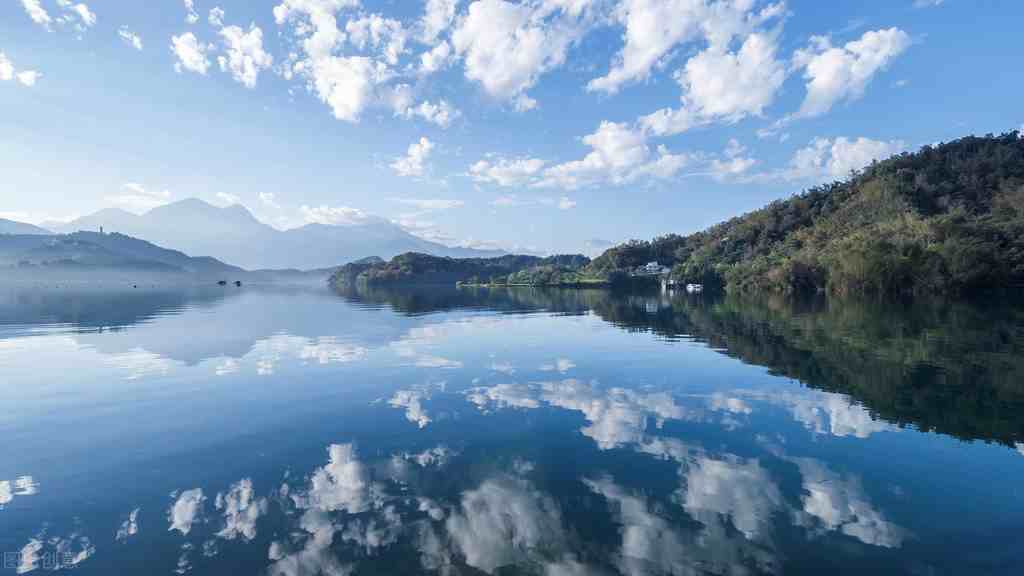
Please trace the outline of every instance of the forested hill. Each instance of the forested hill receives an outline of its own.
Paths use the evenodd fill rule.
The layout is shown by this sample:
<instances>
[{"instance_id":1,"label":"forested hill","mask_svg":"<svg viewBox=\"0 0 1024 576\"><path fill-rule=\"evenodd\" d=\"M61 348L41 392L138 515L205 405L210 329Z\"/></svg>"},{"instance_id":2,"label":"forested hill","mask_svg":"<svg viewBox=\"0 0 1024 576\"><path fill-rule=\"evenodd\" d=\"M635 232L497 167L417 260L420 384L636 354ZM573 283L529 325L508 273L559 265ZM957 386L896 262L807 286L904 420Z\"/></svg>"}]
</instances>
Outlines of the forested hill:
<instances>
[{"instance_id":1,"label":"forested hill","mask_svg":"<svg viewBox=\"0 0 1024 576\"><path fill-rule=\"evenodd\" d=\"M634 241L610 249L591 263L584 273L609 278L652 260L673 267L673 277L682 281L723 286L730 290L825 291L836 293L959 293L1024 286L1024 140L1017 131L999 136L968 137L877 162L845 181L826 184L689 236L670 235L649 241Z\"/></svg>"},{"instance_id":2,"label":"forested hill","mask_svg":"<svg viewBox=\"0 0 1024 576\"><path fill-rule=\"evenodd\" d=\"M344 286L356 283L451 284L459 282L482 283L505 283L512 279L531 284L561 284L565 277L575 281L575 273L590 261L583 255L560 255L545 257L522 255L509 255L491 258L457 258L441 257L418 253L407 253L396 256L387 262L380 259L364 259L344 266L336 270L330 281L333 285Z\"/></svg>"}]
</instances>

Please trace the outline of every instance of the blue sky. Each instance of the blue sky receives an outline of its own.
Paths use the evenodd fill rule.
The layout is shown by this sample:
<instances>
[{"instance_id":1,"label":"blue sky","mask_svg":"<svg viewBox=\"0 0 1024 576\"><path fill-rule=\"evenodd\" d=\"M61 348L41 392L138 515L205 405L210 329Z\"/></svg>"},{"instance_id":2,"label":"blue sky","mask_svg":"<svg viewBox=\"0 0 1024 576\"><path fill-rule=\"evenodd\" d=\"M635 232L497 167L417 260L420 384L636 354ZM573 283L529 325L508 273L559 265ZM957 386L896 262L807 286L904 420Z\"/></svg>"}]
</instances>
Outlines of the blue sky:
<instances>
[{"instance_id":1,"label":"blue sky","mask_svg":"<svg viewBox=\"0 0 1024 576\"><path fill-rule=\"evenodd\" d=\"M440 0L375 2L370 0L165 0L145 3L108 0L4 0L0 8L0 216L34 223L70 218L113 205L136 211L193 196L223 205L239 201L265 222L284 229L310 222L347 223L375 214L394 220L418 235L452 244L547 252L593 252L611 242L693 231L861 167L871 159L958 136L1015 130L1023 123L1020 33L1024 4L1016 1L902 0L855 2L724 0Z\"/></svg>"}]
</instances>

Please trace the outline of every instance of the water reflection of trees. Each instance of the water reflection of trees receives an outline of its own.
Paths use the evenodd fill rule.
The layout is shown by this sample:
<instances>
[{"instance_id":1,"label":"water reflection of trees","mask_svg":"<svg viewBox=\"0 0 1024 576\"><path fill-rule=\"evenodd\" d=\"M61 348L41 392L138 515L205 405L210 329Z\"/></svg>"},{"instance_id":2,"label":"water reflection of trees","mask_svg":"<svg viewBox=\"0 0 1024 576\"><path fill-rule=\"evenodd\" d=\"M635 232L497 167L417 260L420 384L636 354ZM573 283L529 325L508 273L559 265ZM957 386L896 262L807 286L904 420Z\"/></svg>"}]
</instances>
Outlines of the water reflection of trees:
<instances>
[{"instance_id":1,"label":"water reflection of trees","mask_svg":"<svg viewBox=\"0 0 1024 576\"><path fill-rule=\"evenodd\" d=\"M767 367L775 374L792 378L818 389L850 395L871 410L873 416L901 425L967 438L1013 443L1024 439L1024 307L1014 303L977 303L930 300L910 303L840 300L801 300L728 296L695 298L671 293L616 293L612 291L505 287L480 289L388 287L362 288L341 295L353 301L388 306L407 314L475 308L505 311L542 311L577 314L592 311L606 321L625 330L651 332L663 337L695 339L740 361Z\"/></svg>"}]
</instances>

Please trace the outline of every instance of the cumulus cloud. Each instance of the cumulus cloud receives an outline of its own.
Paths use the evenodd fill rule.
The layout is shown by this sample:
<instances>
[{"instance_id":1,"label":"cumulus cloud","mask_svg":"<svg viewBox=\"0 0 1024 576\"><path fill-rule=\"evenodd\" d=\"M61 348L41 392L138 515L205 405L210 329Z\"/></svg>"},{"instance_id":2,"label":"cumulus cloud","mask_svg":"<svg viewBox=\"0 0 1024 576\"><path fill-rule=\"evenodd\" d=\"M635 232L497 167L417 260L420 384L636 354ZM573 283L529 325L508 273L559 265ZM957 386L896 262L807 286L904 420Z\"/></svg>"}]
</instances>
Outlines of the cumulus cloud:
<instances>
[{"instance_id":1,"label":"cumulus cloud","mask_svg":"<svg viewBox=\"0 0 1024 576\"><path fill-rule=\"evenodd\" d=\"M118 31L118 35L125 43L139 51L143 50L143 43L141 37L136 33L132 31L126 26L122 26Z\"/></svg>"},{"instance_id":2,"label":"cumulus cloud","mask_svg":"<svg viewBox=\"0 0 1024 576\"><path fill-rule=\"evenodd\" d=\"M822 462L808 458L793 459L798 466L803 477L803 515L798 515L798 521L809 528L825 531L838 531L870 545L891 548L900 547L907 536L907 531L891 522L871 504L857 478L844 478L826 467Z\"/></svg>"},{"instance_id":3,"label":"cumulus cloud","mask_svg":"<svg viewBox=\"0 0 1024 576\"><path fill-rule=\"evenodd\" d=\"M170 523L169 531L177 530L183 535L189 534L194 523L201 520L206 499L201 488L195 488L181 493L168 511L168 519Z\"/></svg>"},{"instance_id":4,"label":"cumulus cloud","mask_svg":"<svg viewBox=\"0 0 1024 576\"><path fill-rule=\"evenodd\" d=\"M251 542L256 536L256 524L258 519L267 513L268 503L266 498L256 498L251 479L245 478L232 486L227 493L218 493L215 502L216 509L223 511L225 526L216 535L229 540L240 538Z\"/></svg>"},{"instance_id":5,"label":"cumulus cloud","mask_svg":"<svg viewBox=\"0 0 1024 576\"><path fill-rule=\"evenodd\" d=\"M441 211L461 207L465 204L463 200L436 198L425 199L405 198L395 198L394 201L404 204L412 206L423 212L428 212Z\"/></svg>"},{"instance_id":6,"label":"cumulus cloud","mask_svg":"<svg viewBox=\"0 0 1024 576\"><path fill-rule=\"evenodd\" d=\"M620 184L634 181L641 177L652 177L662 179L671 178L690 162L691 158L685 154L673 154L665 146L659 146L653 154L645 133L626 124L603 121L596 132L586 136L581 141L592 149L583 159L550 166L544 172L543 177L535 185L543 187L557 187L572 189L599 184Z\"/></svg>"},{"instance_id":7,"label":"cumulus cloud","mask_svg":"<svg viewBox=\"0 0 1024 576\"><path fill-rule=\"evenodd\" d=\"M408 34L399 21L381 16L377 14L369 14L347 22L345 28L349 42L361 50L372 48L380 51L385 61L390 65L396 65L400 56L404 53Z\"/></svg>"},{"instance_id":8,"label":"cumulus cloud","mask_svg":"<svg viewBox=\"0 0 1024 576\"><path fill-rule=\"evenodd\" d=\"M63 13L55 19L61 26L68 26L80 32L83 32L97 23L97 15L84 3L75 3L70 0L57 0L58 6L62 9Z\"/></svg>"},{"instance_id":9,"label":"cumulus cloud","mask_svg":"<svg viewBox=\"0 0 1024 576\"><path fill-rule=\"evenodd\" d=\"M424 52L420 56L420 63L419 72L423 75L428 75L443 69L451 62L452 48L450 44L446 41L442 41L429 50Z\"/></svg>"},{"instance_id":10,"label":"cumulus cloud","mask_svg":"<svg viewBox=\"0 0 1024 576\"><path fill-rule=\"evenodd\" d=\"M613 15L616 21L625 28L624 44L607 75L590 81L587 90L615 93L626 83L647 78L654 68L665 63L678 45L701 40L705 40L708 46L691 58L676 76L683 89L684 107L691 110L676 113L676 131L683 131L682 116L699 117L708 121L718 118L734 120L748 114L759 114L773 99L785 76L784 67L775 59L776 43L775 34L753 33L758 27L782 14L782 4L770 4L757 11L753 0L733 2L710 2L706 0L627 0L618 5ZM735 37L746 37L737 51L730 50Z\"/></svg>"},{"instance_id":11,"label":"cumulus cloud","mask_svg":"<svg viewBox=\"0 0 1024 576\"><path fill-rule=\"evenodd\" d=\"M526 157L516 158L493 157L479 161L469 167L469 174L473 180L483 183L491 183L506 187L521 186L533 180L547 164L544 160Z\"/></svg>"},{"instance_id":12,"label":"cumulus cloud","mask_svg":"<svg viewBox=\"0 0 1024 576\"><path fill-rule=\"evenodd\" d=\"M172 36L170 49L176 58L175 69L179 74L183 70L188 70L202 75L206 74L211 64L207 56L207 47L200 43L193 33L188 32L177 36Z\"/></svg>"},{"instance_id":13,"label":"cumulus cloud","mask_svg":"<svg viewBox=\"0 0 1024 576\"><path fill-rule=\"evenodd\" d=\"M892 60L904 52L911 44L909 34L896 27L867 32L859 39L838 47L833 46L829 38L819 36L812 38L810 47L797 51L794 57L794 67L804 70L807 94L795 117L802 118L818 116L828 112L838 102L855 100L861 97L875 75L886 68Z\"/></svg>"},{"instance_id":14,"label":"cumulus cloud","mask_svg":"<svg viewBox=\"0 0 1024 576\"><path fill-rule=\"evenodd\" d=\"M172 195L169 190L156 190L148 189L135 182L129 182L122 185L122 190L117 194L105 197L105 201L115 206L134 212L144 212L170 202Z\"/></svg>"},{"instance_id":15,"label":"cumulus cloud","mask_svg":"<svg viewBox=\"0 0 1024 576\"><path fill-rule=\"evenodd\" d=\"M559 509L553 499L535 489L523 479L511 477L498 477L486 481L477 488L462 494L461 507L452 513L445 525L452 542L470 566L493 575L501 567L538 559L540 551L548 552L566 547L566 539Z\"/></svg>"},{"instance_id":16,"label":"cumulus cloud","mask_svg":"<svg viewBox=\"0 0 1024 576\"><path fill-rule=\"evenodd\" d=\"M845 137L839 137L834 139L816 138L806 147L799 149L794 155L788 168L781 175L787 180L812 180L841 179L847 177L851 172L860 170L875 160L881 160L905 150L907 144L901 140L885 141L877 141L862 137L852 140Z\"/></svg>"},{"instance_id":17,"label":"cumulus cloud","mask_svg":"<svg viewBox=\"0 0 1024 576\"><path fill-rule=\"evenodd\" d=\"M685 476L686 487L682 505L690 514L699 519L707 517L705 513L718 514L731 518L733 525L749 539L755 540L765 535L771 515L782 506L782 496L777 486L757 460L744 460L730 456L718 460L702 456L689 463Z\"/></svg>"},{"instance_id":18,"label":"cumulus cloud","mask_svg":"<svg viewBox=\"0 0 1024 576\"><path fill-rule=\"evenodd\" d=\"M412 143L409 147L405 156L397 158L390 166L398 175L408 177L419 177L423 176L425 169L425 164L429 158L435 146L435 144L425 137L421 137L419 141Z\"/></svg>"},{"instance_id":19,"label":"cumulus cloud","mask_svg":"<svg viewBox=\"0 0 1024 576\"><path fill-rule=\"evenodd\" d=\"M0 52L0 81L7 81L14 80L23 85L28 87L32 87L41 75L39 72L32 70L17 71L15 67L8 57L2 52Z\"/></svg>"},{"instance_id":20,"label":"cumulus cloud","mask_svg":"<svg viewBox=\"0 0 1024 576\"><path fill-rule=\"evenodd\" d=\"M311 486L305 502L301 502L306 507L312 507L324 511L345 511L353 515L366 510L370 503L368 490L369 485L363 465L357 458L354 446L350 444L333 444L328 449L329 460L326 465L316 470L310 481Z\"/></svg>"},{"instance_id":21,"label":"cumulus cloud","mask_svg":"<svg viewBox=\"0 0 1024 576\"><path fill-rule=\"evenodd\" d=\"M196 24L199 20L199 16L195 9L194 4L194 0L183 0L183 3L186 10L186 22L190 24Z\"/></svg>"},{"instance_id":22,"label":"cumulus cloud","mask_svg":"<svg viewBox=\"0 0 1024 576\"><path fill-rule=\"evenodd\" d=\"M525 93L543 74L562 65L569 49L584 33L590 22L586 9L591 2L549 2L517 4L503 0L477 0L470 5L466 14L459 21L452 35L452 43L455 54L464 60L464 70L466 78L480 83L486 92L495 98L512 102L519 111L537 106Z\"/></svg>"},{"instance_id":23,"label":"cumulus cloud","mask_svg":"<svg viewBox=\"0 0 1024 576\"><path fill-rule=\"evenodd\" d=\"M329 225L355 225L364 223L371 217L363 211L355 208L341 206L335 207L324 205L310 207L306 205L302 205L299 209L300 214L306 223L311 223Z\"/></svg>"},{"instance_id":24,"label":"cumulus cloud","mask_svg":"<svg viewBox=\"0 0 1024 576\"><path fill-rule=\"evenodd\" d=\"M426 44L433 44L441 34L451 26L455 18L456 9L459 0L427 0L424 9L424 13L419 23L419 40Z\"/></svg>"},{"instance_id":25,"label":"cumulus cloud","mask_svg":"<svg viewBox=\"0 0 1024 576\"><path fill-rule=\"evenodd\" d=\"M40 0L21 0L22 6L33 22L49 29L52 19L48 12L42 6Z\"/></svg>"},{"instance_id":26,"label":"cumulus cloud","mask_svg":"<svg viewBox=\"0 0 1024 576\"><path fill-rule=\"evenodd\" d=\"M414 105L410 87L404 84L395 88L392 97L392 105L395 115L411 119L417 117L443 128L448 128L453 120L457 119L462 114L448 102L442 99L434 103L427 100Z\"/></svg>"},{"instance_id":27,"label":"cumulus cloud","mask_svg":"<svg viewBox=\"0 0 1024 576\"><path fill-rule=\"evenodd\" d=\"M400 408L404 408L406 419L414 423L421 429L426 427L432 420L422 405L423 400L429 398L429 392L418 390L399 390L388 400L388 404L393 407Z\"/></svg>"},{"instance_id":28,"label":"cumulus cloud","mask_svg":"<svg viewBox=\"0 0 1024 576\"><path fill-rule=\"evenodd\" d=\"M389 65L389 60L394 60L401 51L405 41L398 42L393 33L399 29L379 17L353 21L351 33L357 46L378 48L384 52L371 57L362 55L339 56L334 53L350 35L338 27L337 16L339 11L359 7L359 0L285 0L272 10L278 26L291 24L293 34L300 42L302 53L293 55L285 65L284 71L286 79L296 75L306 79L309 87L331 110L336 119L357 123L366 108L379 99L378 88L393 78L394 74Z\"/></svg>"},{"instance_id":29,"label":"cumulus cloud","mask_svg":"<svg viewBox=\"0 0 1024 576\"><path fill-rule=\"evenodd\" d=\"M229 71L234 79L249 88L255 88L260 70L268 69L273 65L273 57L263 50L262 29L251 23L249 30L245 31L237 26L230 26L222 28L219 33L224 45L225 55L218 57L218 63L222 71Z\"/></svg>"},{"instance_id":30,"label":"cumulus cloud","mask_svg":"<svg viewBox=\"0 0 1024 576\"><path fill-rule=\"evenodd\" d=\"M208 16L208 22L211 26L218 27L222 27L225 15L225 11L217 5L209 11Z\"/></svg>"}]
</instances>

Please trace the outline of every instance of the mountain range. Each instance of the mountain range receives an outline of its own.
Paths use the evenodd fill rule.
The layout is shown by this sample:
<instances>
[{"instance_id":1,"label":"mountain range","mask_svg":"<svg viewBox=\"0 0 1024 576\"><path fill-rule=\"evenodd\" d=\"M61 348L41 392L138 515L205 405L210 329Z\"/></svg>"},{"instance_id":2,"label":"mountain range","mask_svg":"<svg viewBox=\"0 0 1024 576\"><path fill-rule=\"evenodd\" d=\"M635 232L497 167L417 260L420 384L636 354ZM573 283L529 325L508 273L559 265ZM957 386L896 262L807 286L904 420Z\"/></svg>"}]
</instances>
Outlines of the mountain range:
<instances>
[{"instance_id":1,"label":"mountain range","mask_svg":"<svg viewBox=\"0 0 1024 576\"><path fill-rule=\"evenodd\" d=\"M422 239L385 219L370 216L348 225L309 224L289 230L278 230L258 220L242 205L218 207L194 198L157 207L141 215L114 208L105 209L65 224L48 224L48 228L58 233L73 233L81 230L115 232L143 239L162 246L171 246L188 254L210 256L246 269L316 269L333 267L371 256L387 258L406 252L416 252L448 257L485 257L499 255L503 252L452 247Z\"/></svg>"},{"instance_id":2,"label":"mountain range","mask_svg":"<svg viewBox=\"0 0 1024 576\"><path fill-rule=\"evenodd\" d=\"M19 235L48 235L53 233L43 228L33 225L0 218L0 234Z\"/></svg>"}]
</instances>

